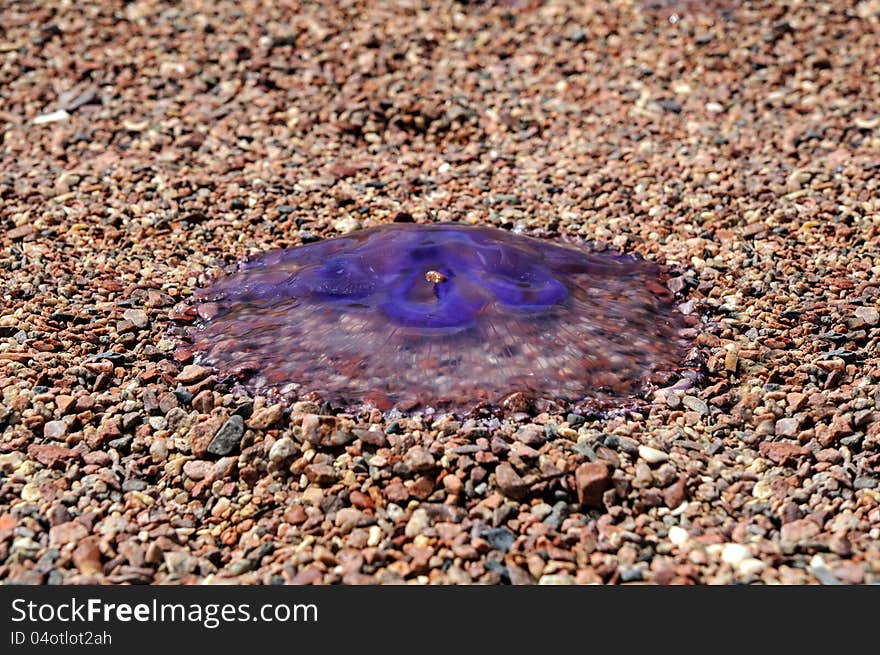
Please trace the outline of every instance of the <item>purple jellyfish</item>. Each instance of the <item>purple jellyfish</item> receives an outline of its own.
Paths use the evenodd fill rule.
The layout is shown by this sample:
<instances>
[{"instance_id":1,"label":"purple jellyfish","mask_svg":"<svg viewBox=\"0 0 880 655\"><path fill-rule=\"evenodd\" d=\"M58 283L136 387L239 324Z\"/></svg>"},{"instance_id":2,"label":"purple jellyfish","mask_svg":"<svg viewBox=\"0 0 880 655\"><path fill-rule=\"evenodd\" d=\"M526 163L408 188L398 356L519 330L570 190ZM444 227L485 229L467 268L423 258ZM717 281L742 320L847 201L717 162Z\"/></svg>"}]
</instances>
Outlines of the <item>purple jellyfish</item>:
<instances>
[{"instance_id":1,"label":"purple jellyfish","mask_svg":"<svg viewBox=\"0 0 880 655\"><path fill-rule=\"evenodd\" d=\"M195 295L197 321L186 330L197 361L239 378L250 388L297 395L316 393L325 401L351 408L365 403L381 408L467 410L482 403L495 403L514 393L576 405L585 399L618 400L630 398L680 365L684 350L684 317L671 306L671 295L659 281L659 266L633 257L590 252L580 247L513 234L500 229L454 224L393 224L363 230L328 240L264 254Z\"/></svg>"}]
</instances>

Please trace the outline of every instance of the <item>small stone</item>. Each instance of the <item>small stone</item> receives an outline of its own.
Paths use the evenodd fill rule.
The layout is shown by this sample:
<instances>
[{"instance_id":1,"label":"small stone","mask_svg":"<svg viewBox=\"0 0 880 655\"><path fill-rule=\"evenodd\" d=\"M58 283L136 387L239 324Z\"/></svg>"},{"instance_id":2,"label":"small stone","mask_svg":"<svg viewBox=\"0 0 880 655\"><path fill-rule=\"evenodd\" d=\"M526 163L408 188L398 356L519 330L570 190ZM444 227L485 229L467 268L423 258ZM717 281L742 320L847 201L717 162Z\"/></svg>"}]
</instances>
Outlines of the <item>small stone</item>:
<instances>
[{"instance_id":1,"label":"small stone","mask_svg":"<svg viewBox=\"0 0 880 655\"><path fill-rule=\"evenodd\" d=\"M433 455L425 448L421 446L414 446L403 456L403 463L409 472L421 472L429 470L434 467L435 461Z\"/></svg>"},{"instance_id":2,"label":"small stone","mask_svg":"<svg viewBox=\"0 0 880 655\"><path fill-rule=\"evenodd\" d=\"M144 328L148 323L148 316L145 311L138 309L128 309L123 312L123 319L131 322L136 328Z\"/></svg>"},{"instance_id":3,"label":"small stone","mask_svg":"<svg viewBox=\"0 0 880 655\"><path fill-rule=\"evenodd\" d=\"M36 444L28 447L28 455L47 467L52 468L61 461L79 457L77 451L63 446L52 444Z\"/></svg>"},{"instance_id":4,"label":"small stone","mask_svg":"<svg viewBox=\"0 0 880 655\"><path fill-rule=\"evenodd\" d=\"M364 443L378 448L387 446L387 438L385 432L380 429L370 429L356 428L351 432Z\"/></svg>"},{"instance_id":5,"label":"small stone","mask_svg":"<svg viewBox=\"0 0 880 655\"><path fill-rule=\"evenodd\" d=\"M359 509L371 509L375 507L375 504L370 496L358 490L353 490L349 496L349 500L353 506Z\"/></svg>"},{"instance_id":6,"label":"small stone","mask_svg":"<svg viewBox=\"0 0 880 655\"><path fill-rule=\"evenodd\" d=\"M546 517L552 512L552 508L549 504L545 503L540 503L531 508L531 513L540 520L542 520Z\"/></svg>"},{"instance_id":7,"label":"small stone","mask_svg":"<svg viewBox=\"0 0 880 655\"><path fill-rule=\"evenodd\" d=\"M788 438L792 438L797 435L799 426L799 420L796 418L783 418L776 421L775 428L775 435Z\"/></svg>"},{"instance_id":8,"label":"small stone","mask_svg":"<svg viewBox=\"0 0 880 655\"><path fill-rule=\"evenodd\" d=\"M279 422L283 415L283 407L280 403L271 406L261 408L255 411L247 422L247 426L256 430L264 430Z\"/></svg>"},{"instance_id":9,"label":"small stone","mask_svg":"<svg viewBox=\"0 0 880 655\"><path fill-rule=\"evenodd\" d=\"M748 577L758 575L766 568L766 564L760 560L752 557L748 557L740 561L736 568L741 575Z\"/></svg>"},{"instance_id":10,"label":"small stone","mask_svg":"<svg viewBox=\"0 0 880 655\"><path fill-rule=\"evenodd\" d=\"M194 572L198 564L198 559L192 555L184 551L168 551L163 554L163 559L170 575L179 576Z\"/></svg>"},{"instance_id":11,"label":"small stone","mask_svg":"<svg viewBox=\"0 0 880 655\"><path fill-rule=\"evenodd\" d=\"M35 125L40 125L57 122L67 121L71 115L66 110L62 109L57 111L39 115L34 118L32 122Z\"/></svg>"},{"instance_id":12,"label":"small stone","mask_svg":"<svg viewBox=\"0 0 880 655\"><path fill-rule=\"evenodd\" d=\"M725 370L732 373L736 371L738 365L739 359L737 352L735 349L732 348L727 350L725 355L724 364Z\"/></svg>"},{"instance_id":13,"label":"small stone","mask_svg":"<svg viewBox=\"0 0 880 655\"><path fill-rule=\"evenodd\" d=\"M857 307L854 312L855 316L863 320L868 326L876 326L880 320L880 313L875 307Z\"/></svg>"},{"instance_id":14,"label":"small stone","mask_svg":"<svg viewBox=\"0 0 880 655\"><path fill-rule=\"evenodd\" d=\"M575 475L575 481L579 502L585 506L596 507L601 507L603 503L602 499L604 492L610 488L612 483L610 468L603 460L581 464L577 469Z\"/></svg>"},{"instance_id":15,"label":"small stone","mask_svg":"<svg viewBox=\"0 0 880 655\"><path fill-rule=\"evenodd\" d=\"M75 402L75 397L68 395L62 395L55 396L55 404L58 411L61 415L66 415Z\"/></svg>"},{"instance_id":16,"label":"small stone","mask_svg":"<svg viewBox=\"0 0 880 655\"><path fill-rule=\"evenodd\" d=\"M360 222L356 219L349 216L340 219L334 222L333 226L335 230L343 234L345 234L356 230L360 228Z\"/></svg>"},{"instance_id":17,"label":"small stone","mask_svg":"<svg viewBox=\"0 0 880 655\"><path fill-rule=\"evenodd\" d=\"M784 466L796 462L799 458L804 457L809 455L811 451L807 448L791 442L762 442L759 447L761 454L776 463Z\"/></svg>"},{"instance_id":18,"label":"small stone","mask_svg":"<svg viewBox=\"0 0 880 655\"><path fill-rule=\"evenodd\" d=\"M156 439L150 444L149 451L152 461L158 463L165 461L168 456L168 448L166 439Z\"/></svg>"},{"instance_id":19,"label":"small stone","mask_svg":"<svg viewBox=\"0 0 880 655\"><path fill-rule=\"evenodd\" d=\"M566 573L561 573L559 574L548 574L542 575L538 581L538 585L574 585L575 581L573 577Z\"/></svg>"},{"instance_id":20,"label":"small stone","mask_svg":"<svg viewBox=\"0 0 880 655\"><path fill-rule=\"evenodd\" d=\"M429 527L430 523L430 519L426 510L422 508L417 508L413 513L406 525L405 530L406 537L413 538L424 533L425 529Z\"/></svg>"},{"instance_id":21,"label":"small stone","mask_svg":"<svg viewBox=\"0 0 880 655\"><path fill-rule=\"evenodd\" d=\"M165 417L161 416L152 416L148 418L148 423L153 430L157 431L164 430L167 426L167 421Z\"/></svg>"},{"instance_id":22,"label":"small stone","mask_svg":"<svg viewBox=\"0 0 880 655\"><path fill-rule=\"evenodd\" d=\"M352 507L340 508L336 514L334 525L340 529L345 534L349 533L362 520L363 514L360 510Z\"/></svg>"},{"instance_id":23,"label":"small stone","mask_svg":"<svg viewBox=\"0 0 880 655\"><path fill-rule=\"evenodd\" d=\"M384 491L385 498L391 503L402 504L406 502L409 498L410 494L407 488L399 478L394 478L385 486Z\"/></svg>"},{"instance_id":24,"label":"small stone","mask_svg":"<svg viewBox=\"0 0 880 655\"><path fill-rule=\"evenodd\" d=\"M520 442L528 446L535 448L539 448L547 441L547 437L543 428L543 427L535 425L527 425L516 432L516 439Z\"/></svg>"},{"instance_id":25,"label":"small stone","mask_svg":"<svg viewBox=\"0 0 880 655\"><path fill-rule=\"evenodd\" d=\"M750 551L745 545L734 543L728 543L723 546L721 553L722 561L735 567L752 554Z\"/></svg>"},{"instance_id":26,"label":"small stone","mask_svg":"<svg viewBox=\"0 0 880 655\"><path fill-rule=\"evenodd\" d=\"M191 385L203 380L212 372L210 368L192 364L189 365L185 366L177 376L175 380L184 385Z\"/></svg>"},{"instance_id":27,"label":"small stone","mask_svg":"<svg viewBox=\"0 0 880 655\"><path fill-rule=\"evenodd\" d=\"M303 504L319 507L324 498L324 493L320 486L311 485L302 492L301 500Z\"/></svg>"},{"instance_id":28,"label":"small stone","mask_svg":"<svg viewBox=\"0 0 880 655\"><path fill-rule=\"evenodd\" d=\"M59 420L54 420L46 423L43 427L43 433L45 438L55 440L59 440L66 436L68 429L68 425L65 421Z\"/></svg>"},{"instance_id":29,"label":"small stone","mask_svg":"<svg viewBox=\"0 0 880 655\"><path fill-rule=\"evenodd\" d=\"M74 521L70 521L50 527L49 538L50 546L57 547L63 546L69 543L74 543L79 541L88 536L88 529L81 523Z\"/></svg>"},{"instance_id":30,"label":"small stone","mask_svg":"<svg viewBox=\"0 0 880 655\"><path fill-rule=\"evenodd\" d=\"M29 482L22 487L20 494L23 501L32 503L41 500L42 496L39 485L33 482Z\"/></svg>"},{"instance_id":31,"label":"small stone","mask_svg":"<svg viewBox=\"0 0 880 655\"><path fill-rule=\"evenodd\" d=\"M522 499L528 492L528 487L520 476L516 472L508 462L503 462L496 467L495 474L496 483L501 493L508 497L515 499Z\"/></svg>"},{"instance_id":32,"label":"small stone","mask_svg":"<svg viewBox=\"0 0 880 655\"><path fill-rule=\"evenodd\" d=\"M768 437L774 435L775 427L775 422L772 418L768 419L761 420L758 424L755 429L755 435L763 437Z\"/></svg>"},{"instance_id":33,"label":"small stone","mask_svg":"<svg viewBox=\"0 0 880 655\"><path fill-rule=\"evenodd\" d=\"M72 555L73 562L82 574L89 575L96 575L103 572L103 568L101 562L101 555L96 537L89 537L79 542Z\"/></svg>"},{"instance_id":34,"label":"small stone","mask_svg":"<svg viewBox=\"0 0 880 655\"><path fill-rule=\"evenodd\" d=\"M305 414L301 422L301 434L303 441L317 446L330 447L340 446L349 443L355 439L355 435L350 428L351 422L334 416L326 416L311 414Z\"/></svg>"},{"instance_id":35,"label":"small stone","mask_svg":"<svg viewBox=\"0 0 880 655\"><path fill-rule=\"evenodd\" d=\"M411 496L419 500L425 500L434 492L434 482L431 476L425 475L420 475L409 487L409 492Z\"/></svg>"},{"instance_id":36,"label":"small stone","mask_svg":"<svg viewBox=\"0 0 880 655\"><path fill-rule=\"evenodd\" d=\"M28 236L34 232L34 227L28 223L20 226L12 228L6 231L5 234L11 241L16 241ZM8 357L16 355L26 356L28 360L30 356L23 353L3 353ZM12 361L17 361L14 357ZM26 361L26 359L22 359L22 361Z\"/></svg>"},{"instance_id":37,"label":"small stone","mask_svg":"<svg viewBox=\"0 0 880 655\"><path fill-rule=\"evenodd\" d=\"M231 563L228 568L231 575L238 576L243 574L253 569L254 565L253 561L247 558L244 558Z\"/></svg>"},{"instance_id":38,"label":"small stone","mask_svg":"<svg viewBox=\"0 0 880 655\"><path fill-rule=\"evenodd\" d=\"M704 417L709 414L709 409L706 403L698 397L690 395L685 395L681 400L682 404L689 409L696 412Z\"/></svg>"},{"instance_id":39,"label":"small stone","mask_svg":"<svg viewBox=\"0 0 880 655\"><path fill-rule=\"evenodd\" d=\"M180 402L178 398L174 393L169 392L163 394L159 400L159 408L163 413L167 414L173 409L179 407Z\"/></svg>"},{"instance_id":40,"label":"small stone","mask_svg":"<svg viewBox=\"0 0 880 655\"><path fill-rule=\"evenodd\" d=\"M783 542L796 543L807 541L818 535L821 529L819 525L808 519L801 519L784 524L781 528L780 533Z\"/></svg>"},{"instance_id":41,"label":"small stone","mask_svg":"<svg viewBox=\"0 0 880 655\"><path fill-rule=\"evenodd\" d=\"M190 460L185 463L183 467L183 472L190 478L197 481L206 478L211 472L213 468L213 463L205 460Z\"/></svg>"},{"instance_id":42,"label":"small stone","mask_svg":"<svg viewBox=\"0 0 880 655\"><path fill-rule=\"evenodd\" d=\"M293 525L297 525L302 523L307 520L308 517L302 505L295 504L285 510L283 516L284 521Z\"/></svg>"},{"instance_id":43,"label":"small stone","mask_svg":"<svg viewBox=\"0 0 880 655\"><path fill-rule=\"evenodd\" d=\"M686 478L682 476L674 483L663 490L662 494L667 507L671 509L675 509L685 501L687 496Z\"/></svg>"},{"instance_id":44,"label":"small stone","mask_svg":"<svg viewBox=\"0 0 880 655\"><path fill-rule=\"evenodd\" d=\"M654 465L668 461L669 457L667 453L658 449L643 445L639 445L638 450L639 456L649 464Z\"/></svg>"},{"instance_id":45,"label":"small stone","mask_svg":"<svg viewBox=\"0 0 880 655\"><path fill-rule=\"evenodd\" d=\"M374 525L369 528L368 534L367 545L369 547L376 547L382 542L383 532L380 526Z\"/></svg>"},{"instance_id":46,"label":"small stone","mask_svg":"<svg viewBox=\"0 0 880 655\"><path fill-rule=\"evenodd\" d=\"M214 409L214 401L213 392L209 389L204 389L197 394L191 401L192 407L197 411L204 414L208 414Z\"/></svg>"},{"instance_id":47,"label":"small stone","mask_svg":"<svg viewBox=\"0 0 880 655\"><path fill-rule=\"evenodd\" d=\"M269 460L276 465L283 463L291 458L298 452L298 448L294 441L288 437L282 437L273 444L269 452Z\"/></svg>"},{"instance_id":48,"label":"small stone","mask_svg":"<svg viewBox=\"0 0 880 655\"><path fill-rule=\"evenodd\" d=\"M853 486L854 490L869 489L875 489L878 485L878 481L875 477L867 476L860 476L855 478L853 482Z\"/></svg>"},{"instance_id":49,"label":"small stone","mask_svg":"<svg viewBox=\"0 0 880 655\"><path fill-rule=\"evenodd\" d=\"M229 454L238 448L245 430L244 421L242 417L238 415L233 415L223 424L214 436L207 448L207 452L211 454L223 456Z\"/></svg>"},{"instance_id":50,"label":"small stone","mask_svg":"<svg viewBox=\"0 0 880 655\"><path fill-rule=\"evenodd\" d=\"M687 542L690 538L689 533L685 529L678 526L671 526L668 531L668 535L670 542L677 546L680 546Z\"/></svg>"},{"instance_id":51,"label":"small stone","mask_svg":"<svg viewBox=\"0 0 880 655\"><path fill-rule=\"evenodd\" d=\"M332 466L325 464L311 464L305 467L305 474L309 481L320 486L326 486L335 482L337 478L336 470Z\"/></svg>"},{"instance_id":52,"label":"small stone","mask_svg":"<svg viewBox=\"0 0 880 655\"><path fill-rule=\"evenodd\" d=\"M509 529L505 527L491 529L481 533L482 537L487 540L490 545L493 549L505 552L509 551L516 539L516 535Z\"/></svg>"}]
</instances>

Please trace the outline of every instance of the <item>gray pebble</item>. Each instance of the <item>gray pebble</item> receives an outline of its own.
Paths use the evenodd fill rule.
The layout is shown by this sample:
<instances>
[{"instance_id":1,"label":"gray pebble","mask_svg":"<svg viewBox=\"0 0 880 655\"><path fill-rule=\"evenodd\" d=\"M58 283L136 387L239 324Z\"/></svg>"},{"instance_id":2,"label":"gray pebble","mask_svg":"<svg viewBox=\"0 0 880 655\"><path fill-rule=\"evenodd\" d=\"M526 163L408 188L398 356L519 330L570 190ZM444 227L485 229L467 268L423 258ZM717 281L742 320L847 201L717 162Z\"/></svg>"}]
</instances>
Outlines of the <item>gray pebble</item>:
<instances>
[{"instance_id":1,"label":"gray pebble","mask_svg":"<svg viewBox=\"0 0 880 655\"><path fill-rule=\"evenodd\" d=\"M220 427L208 446L207 451L208 453L221 456L229 454L238 448L245 430L244 419L239 415L233 415Z\"/></svg>"}]
</instances>

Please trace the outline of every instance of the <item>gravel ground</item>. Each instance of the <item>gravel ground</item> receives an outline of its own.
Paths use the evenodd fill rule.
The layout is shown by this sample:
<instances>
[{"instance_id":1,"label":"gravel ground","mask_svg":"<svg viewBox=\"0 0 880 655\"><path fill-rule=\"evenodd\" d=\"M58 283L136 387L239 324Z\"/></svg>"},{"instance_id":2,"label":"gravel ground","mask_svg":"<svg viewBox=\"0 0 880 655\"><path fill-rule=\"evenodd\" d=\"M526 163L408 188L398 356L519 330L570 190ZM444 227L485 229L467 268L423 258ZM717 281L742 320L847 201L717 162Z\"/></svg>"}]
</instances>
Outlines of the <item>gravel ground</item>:
<instances>
[{"instance_id":1,"label":"gravel ground","mask_svg":"<svg viewBox=\"0 0 880 655\"><path fill-rule=\"evenodd\" d=\"M634 583L864 583L880 581L880 459L878 187L880 168L880 2L547 2L509 0L496 2L255 3L205 2L6 3L0 35L0 219L0 390L0 579L21 583ZM542 235L581 235L678 268L670 284L682 297L682 310L706 319L698 341L706 373L697 387L665 390L635 411L606 417L509 406L472 418L394 414L330 415L307 397L283 403L248 397L176 352L169 330L176 306L228 265L267 250L396 220L482 222Z\"/></svg>"}]
</instances>

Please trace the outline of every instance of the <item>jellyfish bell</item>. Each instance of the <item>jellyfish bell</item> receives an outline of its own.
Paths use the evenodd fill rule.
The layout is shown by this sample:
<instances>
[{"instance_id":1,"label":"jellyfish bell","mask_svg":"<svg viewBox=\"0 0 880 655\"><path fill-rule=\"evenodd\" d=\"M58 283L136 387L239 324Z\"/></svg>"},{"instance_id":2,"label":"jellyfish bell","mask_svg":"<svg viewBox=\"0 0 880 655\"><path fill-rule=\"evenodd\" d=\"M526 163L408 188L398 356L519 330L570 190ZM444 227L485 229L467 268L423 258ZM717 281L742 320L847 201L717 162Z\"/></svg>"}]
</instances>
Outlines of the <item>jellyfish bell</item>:
<instances>
[{"instance_id":1,"label":"jellyfish bell","mask_svg":"<svg viewBox=\"0 0 880 655\"><path fill-rule=\"evenodd\" d=\"M479 404L498 403L515 394L562 403L619 401L635 396L655 376L675 369L683 357L685 321L658 280L659 268L651 262L631 257L591 251L581 246L513 234L497 228L451 224L392 224L362 230L324 241L267 253L194 294L199 319L184 332L198 363L209 365L256 391L301 395L314 392L329 403L354 408L364 403L404 409L429 408L463 412Z\"/></svg>"}]
</instances>

